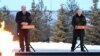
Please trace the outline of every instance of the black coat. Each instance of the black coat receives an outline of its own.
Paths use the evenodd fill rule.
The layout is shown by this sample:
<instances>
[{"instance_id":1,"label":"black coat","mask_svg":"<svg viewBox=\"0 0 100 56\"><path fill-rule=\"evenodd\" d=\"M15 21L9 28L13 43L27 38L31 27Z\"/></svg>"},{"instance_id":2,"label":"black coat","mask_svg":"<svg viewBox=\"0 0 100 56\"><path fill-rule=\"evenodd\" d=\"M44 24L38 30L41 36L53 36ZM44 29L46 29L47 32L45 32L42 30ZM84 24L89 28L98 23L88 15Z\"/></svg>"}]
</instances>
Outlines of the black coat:
<instances>
[{"instance_id":1,"label":"black coat","mask_svg":"<svg viewBox=\"0 0 100 56\"><path fill-rule=\"evenodd\" d=\"M72 21L73 31L73 35L76 36L85 36L85 32L83 28L81 31L80 29L75 29L75 26L80 25L85 26L87 24L86 19L84 15L78 16L78 15L77 13L74 17L73 15Z\"/></svg>"},{"instance_id":2,"label":"black coat","mask_svg":"<svg viewBox=\"0 0 100 56\"><path fill-rule=\"evenodd\" d=\"M22 12L23 11L19 11L18 13L17 11L16 19L15 20L17 24L17 29L18 31L22 30L21 27L22 27L21 23L24 22L28 22L26 23L31 24L31 20L32 22L31 18L31 14L28 12L27 11L24 15Z\"/></svg>"}]
</instances>

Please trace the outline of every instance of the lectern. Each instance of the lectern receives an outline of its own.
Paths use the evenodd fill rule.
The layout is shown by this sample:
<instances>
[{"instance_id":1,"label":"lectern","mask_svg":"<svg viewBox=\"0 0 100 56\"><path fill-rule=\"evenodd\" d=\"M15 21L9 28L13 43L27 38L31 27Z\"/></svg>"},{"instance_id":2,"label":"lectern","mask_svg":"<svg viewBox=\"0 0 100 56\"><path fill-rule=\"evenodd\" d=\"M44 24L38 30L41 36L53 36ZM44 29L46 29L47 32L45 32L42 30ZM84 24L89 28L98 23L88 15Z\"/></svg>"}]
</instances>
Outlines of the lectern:
<instances>
[{"instance_id":1,"label":"lectern","mask_svg":"<svg viewBox=\"0 0 100 56\"><path fill-rule=\"evenodd\" d=\"M84 29L84 30L89 28L87 26L83 26L79 25L74 28L76 29Z\"/></svg>"},{"instance_id":2,"label":"lectern","mask_svg":"<svg viewBox=\"0 0 100 56\"><path fill-rule=\"evenodd\" d=\"M22 29L34 29L36 27L33 25L24 25L23 24Z\"/></svg>"},{"instance_id":3,"label":"lectern","mask_svg":"<svg viewBox=\"0 0 100 56\"><path fill-rule=\"evenodd\" d=\"M23 24L22 29L34 29L36 27L33 25L24 25ZM30 44L29 47L33 49L34 53L35 51L35 50Z\"/></svg>"},{"instance_id":4,"label":"lectern","mask_svg":"<svg viewBox=\"0 0 100 56\"><path fill-rule=\"evenodd\" d=\"M79 29L82 30L83 29L84 30L89 28L87 26L83 26L79 25L75 27L75 29ZM88 50L85 46L84 44L83 46L86 50L88 53ZM80 46L80 44L74 49L74 50Z\"/></svg>"}]
</instances>

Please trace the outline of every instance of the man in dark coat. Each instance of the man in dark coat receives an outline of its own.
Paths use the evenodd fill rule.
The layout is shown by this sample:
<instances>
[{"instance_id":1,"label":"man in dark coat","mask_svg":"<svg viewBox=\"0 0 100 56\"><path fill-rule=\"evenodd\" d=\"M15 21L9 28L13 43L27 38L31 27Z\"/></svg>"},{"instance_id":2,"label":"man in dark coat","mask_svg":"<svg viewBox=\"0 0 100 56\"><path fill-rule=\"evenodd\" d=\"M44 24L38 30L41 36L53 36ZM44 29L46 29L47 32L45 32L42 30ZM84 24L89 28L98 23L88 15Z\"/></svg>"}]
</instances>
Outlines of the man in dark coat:
<instances>
[{"instance_id":1,"label":"man in dark coat","mask_svg":"<svg viewBox=\"0 0 100 56\"><path fill-rule=\"evenodd\" d=\"M74 51L77 39L79 36L80 39L81 51L84 51L83 44L84 46L84 42L85 30L83 29L76 29L76 26L81 25L82 26L86 26L86 19L84 15L82 13L84 12L81 10L82 9L78 10L77 14L73 16L72 20L73 32L73 39L72 44L71 51Z\"/></svg>"},{"instance_id":2,"label":"man in dark coat","mask_svg":"<svg viewBox=\"0 0 100 56\"><path fill-rule=\"evenodd\" d=\"M30 51L29 44L30 46L29 36L28 38L29 30L27 29L22 29L22 26L26 25L30 25L32 20L31 19L31 14L30 13L26 11L26 6L22 6L21 9L23 11L20 11L17 13L15 21L16 21L17 25L17 31L19 38L19 42L21 50L22 51L24 51L25 50L25 46L26 46L26 51ZM25 44L24 43L25 41Z\"/></svg>"}]
</instances>

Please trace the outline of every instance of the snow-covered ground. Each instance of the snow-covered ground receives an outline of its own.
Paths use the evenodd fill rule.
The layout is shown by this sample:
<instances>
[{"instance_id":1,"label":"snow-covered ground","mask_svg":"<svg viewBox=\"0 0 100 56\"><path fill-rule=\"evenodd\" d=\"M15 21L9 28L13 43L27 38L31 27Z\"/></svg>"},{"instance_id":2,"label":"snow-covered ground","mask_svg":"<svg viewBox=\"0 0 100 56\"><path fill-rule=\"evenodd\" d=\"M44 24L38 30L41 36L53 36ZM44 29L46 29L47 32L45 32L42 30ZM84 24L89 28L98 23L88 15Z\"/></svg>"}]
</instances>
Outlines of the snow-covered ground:
<instances>
[{"instance_id":1,"label":"snow-covered ground","mask_svg":"<svg viewBox=\"0 0 100 56\"><path fill-rule=\"evenodd\" d=\"M72 52L70 51L71 45L71 43L65 43L61 42L57 43L53 42L46 43L48 42L32 42L30 43L33 48L34 48L36 52ZM100 52L100 45L85 45L87 48L89 52ZM20 49L19 46L18 42L15 42L14 49L18 51ZM76 52L80 52L80 48L78 48L74 51ZM31 48L32 52L34 51L32 50ZM78 44L77 43L77 45L78 45Z\"/></svg>"}]
</instances>

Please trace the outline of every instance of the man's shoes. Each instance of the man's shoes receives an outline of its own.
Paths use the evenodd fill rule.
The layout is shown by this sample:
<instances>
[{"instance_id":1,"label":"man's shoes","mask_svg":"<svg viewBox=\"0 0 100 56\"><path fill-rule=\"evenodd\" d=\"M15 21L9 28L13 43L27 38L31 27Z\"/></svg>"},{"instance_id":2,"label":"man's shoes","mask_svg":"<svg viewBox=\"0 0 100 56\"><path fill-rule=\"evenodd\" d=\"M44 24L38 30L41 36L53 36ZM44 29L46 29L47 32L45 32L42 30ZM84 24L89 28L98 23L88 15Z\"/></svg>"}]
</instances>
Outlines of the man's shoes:
<instances>
[{"instance_id":1,"label":"man's shoes","mask_svg":"<svg viewBox=\"0 0 100 56\"><path fill-rule=\"evenodd\" d=\"M74 52L74 49L71 49L71 52Z\"/></svg>"},{"instance_id":2,"label":"man's shoes","mask_svg":"<svg viewBox=\"0 0 100 56\"><path fill-rule=\"evenodd\" d=\"M26 49L26 51L30 51L30 49Z\"/></svg>"},{"instance_id":3,"label":"man's shoes","mask_svg":"<svg viewBox=\"0 0 100 56\"><path fill-rule=\"evenodd\" d=\"M71 48L71 52L74 52L74 48L72 46Z\"/></svg>"},{"instance_id":4,"label":"man's shoes","mask_svg":"<svg viewBox=\"0 0 100 56\"><path fill-rule=\"evenodd\" d=\"M26 49L26 52L31 52L30 49Z\"/></svg>"},{"instance_id":5,"label":"man's shoes","mask_svg":"<svg viewBox=\"0 0 100 56\"><path fill-rule=\"evenodd\" d=\"M72 49L71 52L74 52Z\"/></svg>"},{"instance_id":6,"label":"man's shoes","mask_svg":"<svg viewBox=\"0 0 100 56\"><path fill-rule=\"evenodd\" d=\"M28 53L32 52L29 50L24 51L27 53Z\"/></svg>"},{"instance_id":7,"label":"man's shoes","mask_svg":"<svg viewBox=\"0 0 100 56\"><path fill-rule=\"evenodd\" d=\"M23 50L19 50L20 53L21 51L21 53L25 51Z\"/></svg>"},{"instance_id":8,"label":"man's shoes","mask_svg":"<svg viewBox=\"0 0 100 56\"><path fill-rule=\"evenodd\" d=\"M81 50L81 52L85 52L85 50Z\"/></svg>"}]
</instances>

